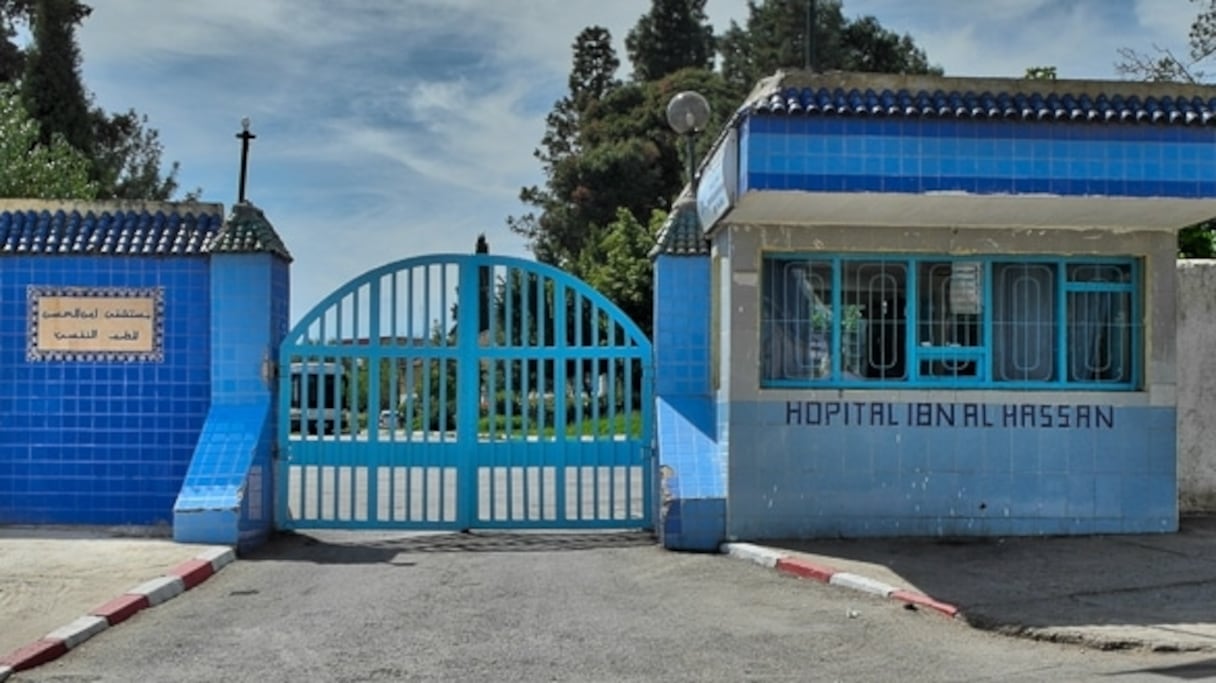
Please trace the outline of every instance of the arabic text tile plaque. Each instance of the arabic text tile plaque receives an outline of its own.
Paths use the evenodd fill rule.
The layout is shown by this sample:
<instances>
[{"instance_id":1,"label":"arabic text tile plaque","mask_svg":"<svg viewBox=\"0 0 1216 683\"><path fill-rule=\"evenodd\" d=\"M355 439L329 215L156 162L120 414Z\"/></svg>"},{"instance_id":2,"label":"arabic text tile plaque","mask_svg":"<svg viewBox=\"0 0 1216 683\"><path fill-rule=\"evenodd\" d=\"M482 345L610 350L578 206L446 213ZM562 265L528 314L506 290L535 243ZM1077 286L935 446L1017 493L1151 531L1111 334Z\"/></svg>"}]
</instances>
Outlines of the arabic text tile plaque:
<instances>
[{"instance_id":1,"label":"arabic text tile plaque","mask_svg":"<svg viewBox=\"0 0 1216 683\"><path fill-rule=\"evenodd\" d=\"M29 334L26 358L31 361L120 362L163 362L164 291L162 287L146 288L127 288L53 287L30 285L27 289L29 308Z\"/></svg>"}]
</instances>

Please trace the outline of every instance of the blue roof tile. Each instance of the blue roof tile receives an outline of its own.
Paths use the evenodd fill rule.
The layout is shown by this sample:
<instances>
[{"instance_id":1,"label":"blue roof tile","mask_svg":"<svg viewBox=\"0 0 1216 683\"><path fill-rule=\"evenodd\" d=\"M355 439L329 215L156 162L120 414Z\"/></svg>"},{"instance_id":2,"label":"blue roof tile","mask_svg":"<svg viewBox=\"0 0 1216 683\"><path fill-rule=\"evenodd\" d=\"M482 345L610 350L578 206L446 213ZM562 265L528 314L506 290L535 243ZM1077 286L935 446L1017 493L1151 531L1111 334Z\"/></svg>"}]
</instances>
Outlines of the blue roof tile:
<instances>
[{"instance_id":1,"label":"blue roof tile","mask_svg":"<svg viewBox=\"0 0 1216 683\"><path fill-rule=\"evenodd\" d=\"M761 83L744 108L744 112L809 116L837 115L863 117L895 117L1152 124L1195 126L1216 125L1216 88L1166 83L1141 83L1114 81L1040 81L1020 79L981 79L836 73L822 74L782 73Z\"/></svg>"},{"instance_id":2,"label":"blue roof tile","mask_svg":"<svg viewBox=\"0 0 1216 683\"><path fill-rule=\"evenodd\" d=\"M658 234L655 245L649 254L653 258L661 254L680 256L704 256L710 254L709 245L704 235L697 211L696 202L684 194L676 203Z\"/></svg>"},{"instance_id":3,"label":"blue roof tile","mask_svg":"<svg viewBox=\"0 0 1216 683\"><path fill-rule=\"evenodd\" d=\"M220 231L224 222L220 204L168 203L133 207L128 203L108 202L82 203L35 200L4 200L0 205L0 255L62 254L141 255L184 255L205 253L209 240Z\"/></svg>"},{"instance_id":4,"label":"blue roof tile","mask_svg":"<svg viewBox=\"0 0 1216 683\"><path fill-rule=\"evenodd\" d=\"M287 248L261 209L247 202L239 202L234 206L223 230L216 234L209 244L208 249L211 253L269 253L274 254L290 262L292 258Z\"/></svg>"}]
</instances>

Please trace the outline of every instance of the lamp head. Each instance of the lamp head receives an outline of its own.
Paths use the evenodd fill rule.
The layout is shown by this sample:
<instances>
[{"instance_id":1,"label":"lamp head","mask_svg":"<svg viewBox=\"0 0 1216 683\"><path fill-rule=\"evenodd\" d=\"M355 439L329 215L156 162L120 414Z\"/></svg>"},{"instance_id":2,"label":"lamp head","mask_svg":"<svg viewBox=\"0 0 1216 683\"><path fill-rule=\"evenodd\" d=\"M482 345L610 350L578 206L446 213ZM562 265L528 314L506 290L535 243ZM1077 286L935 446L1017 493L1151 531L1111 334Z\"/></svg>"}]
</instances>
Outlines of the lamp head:
<instances>
[{"instance_id":1,"label":"lamp head","mask_svg":"<svg viewBox=\"0 0 1216 683\"><path fill-rule=\"evenodd\" d=\"M702 131L708 123L710 115L710 107L705 97L694 91L684 91L675 95L668 103L666 111L667 120L671 128L680 135L695 133Z\"/></svg>"}]
</instances>

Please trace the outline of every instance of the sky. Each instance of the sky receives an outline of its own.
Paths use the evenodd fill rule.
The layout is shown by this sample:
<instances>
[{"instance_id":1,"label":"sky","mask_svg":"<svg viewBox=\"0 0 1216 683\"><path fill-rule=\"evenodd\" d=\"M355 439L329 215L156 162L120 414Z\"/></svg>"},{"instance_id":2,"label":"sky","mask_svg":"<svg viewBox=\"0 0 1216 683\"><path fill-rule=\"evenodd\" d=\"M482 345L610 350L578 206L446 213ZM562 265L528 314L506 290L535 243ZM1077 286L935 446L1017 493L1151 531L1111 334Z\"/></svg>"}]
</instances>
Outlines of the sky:
<instances>
[{"instance_id":1,"label":"sky","mask_svg":"<svg viewBox=\"0 0 1216 683\"><path fill-rule=\"evenodd\" d=\"M137 110L160 134L166 162L179 161L182 190L202 189L201 199L231 206L237 200L241 117L253 120L247 195L267 216L293 253L291 319L297 320L329 293L368 270L406 257L439 252L469 253L483 232L493 253L528 257L525 243L506 228L506 217L526 212L518 197L520 187L544 181L532 153L543 135L545 115L565 92L575 36L587 25L609 28L622 61L621 78L630 73L623 38L650 6L650 0L212 0L91 0L94 11L79 30L83 81L99 105L111 111ZM1182 0L844 0L846 17L875 16L885 28L910 35L949 76L1021 77L1028 66L1056 65L1060 78L1115 79L1119 48L1184 50L1195 4ZM746 22L747 0L707 0L707 12L717 31Z\"/></svg>"}]
</instances>

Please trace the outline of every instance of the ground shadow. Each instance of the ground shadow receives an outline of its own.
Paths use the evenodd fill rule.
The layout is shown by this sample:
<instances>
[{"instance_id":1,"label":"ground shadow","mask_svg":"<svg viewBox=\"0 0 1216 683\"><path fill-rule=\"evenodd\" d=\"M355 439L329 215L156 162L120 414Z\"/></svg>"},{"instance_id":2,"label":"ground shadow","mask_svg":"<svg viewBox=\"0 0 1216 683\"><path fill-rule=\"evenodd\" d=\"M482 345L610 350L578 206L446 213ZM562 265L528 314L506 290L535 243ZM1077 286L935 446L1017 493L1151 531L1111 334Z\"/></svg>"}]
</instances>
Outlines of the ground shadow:
<instances>
[{"instance_id":1,"label":"ground shadow","mask_svg":"<svg viewBox=\"0 0 1216 683\"><path fill-rule=\"evenodd\" d=\"M1175 678L1181 680L1216 680L1216 659L1206 659L1198 661L1177 665L1161 667L1152 667L1121 672L1114 676L1153 674Z\"/></svg>"},{"instance_id":2,"label":"ground shadow","mask_svg":"<svg viewBox=\"0 0 1216 683\"><path fill-rule=\"evenodd\" d=\"M52 540L69 540L115 538L138 539L158 539L171 540L173 534L172 527L166 524L144 526L128 525L9 525L0 524L0 538L18 538Z\"/></svg>"},{"instance_id":3,"label":"ground shadow","mask_svg":"<svg viewBox=\"0 0 1216 683\"><path fill-rule=\"evenodd\" d=\"M408 533L307 531L275 534L266 544L247 554L242 554L241 560L265 560L311 562L321 564L371 564L378 563L409 564L408 555L438 553L507 553L584 551L611 548L654 546L656 542L653 534L644 531L568 532L503 532L441 533L428 532Z\"/></svg>"},{"instance_id":4,"label":"ground shadow","mask_svg":"<svg viewBox=\"0 0 1216 683\"><path fill-rule=\"evenodd\" d=\"M767 540L761 545L806 554L837 570L864 573L865 565L875 565L898 580L897 588L910 588L960 608L965 619L974 626L1032 636L1036 630L1081 627L1158 627L1163 642L1176 635L1190 642L1206 642L1216 650L1216 615L1210 607L1216 603L1216 516L1183 518L1179 533L1071 537L891 539L789 541ZM1104 640L1107 647L1120 647L1118 634ZM1129 638L1125 647L1139 647L1135 638Z\"/></svg>"}]
</instances>

